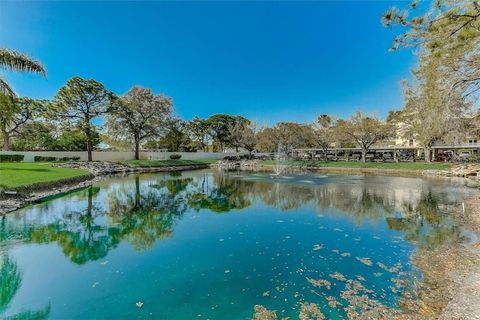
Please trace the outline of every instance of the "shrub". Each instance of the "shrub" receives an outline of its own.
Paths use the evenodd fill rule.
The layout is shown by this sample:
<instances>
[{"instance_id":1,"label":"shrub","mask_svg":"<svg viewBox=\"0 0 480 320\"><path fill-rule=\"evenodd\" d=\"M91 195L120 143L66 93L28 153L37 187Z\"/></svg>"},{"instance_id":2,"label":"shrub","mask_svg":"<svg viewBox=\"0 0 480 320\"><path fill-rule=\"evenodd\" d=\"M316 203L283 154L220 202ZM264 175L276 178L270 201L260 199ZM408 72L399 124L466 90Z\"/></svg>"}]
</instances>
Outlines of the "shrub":
<instances>
[{"instance_id":1,"label":"shrub","mask_svg":"<svg viewBox=\"0 0 480 320\"><path fill-rule=\"evenodd\" d=\"M178 154L171 154L170 157L171 160L177 160L181 159L182 155Z\"/></svg>"},{"instance_id":2,"label":"shrub","mask_svg":"<svg viewBox=\"0 0 480 320\"><path fill-rule=\"evenodd\" d=\"M61 160L64 161L79 161L80 159L80 157L62 157Z\"/></svg>"},{"instance_id":3,"label":"shrub","mask_svg":"<svg viewBox=\"0 0 480 320\"><path fill-rule=\"evenodd\" d=\"M237 161L241 160L239 156L226 156L221 160L228 161Z\"/></svg>"},{"instance_id":4,"label":"shrub","mask_svg":"<svg viewBox=\"0 0 480 320\"><path fill-rule=\"evenodd\" d=\"M14 154L0 154L0 162L19 162L23 161L24 157L24 155Z\"/></svg>"},{"instance_id":5,"label":"shrub","mask_svg":"<svg viewBox=\"0 0 480 320\"><path fill-rule=\"evenodd\" d=\"M35 162L52 162L57 161L57 158L56 157L40 156L35 156L34 159Z\"/></svg>"}]
</instances>

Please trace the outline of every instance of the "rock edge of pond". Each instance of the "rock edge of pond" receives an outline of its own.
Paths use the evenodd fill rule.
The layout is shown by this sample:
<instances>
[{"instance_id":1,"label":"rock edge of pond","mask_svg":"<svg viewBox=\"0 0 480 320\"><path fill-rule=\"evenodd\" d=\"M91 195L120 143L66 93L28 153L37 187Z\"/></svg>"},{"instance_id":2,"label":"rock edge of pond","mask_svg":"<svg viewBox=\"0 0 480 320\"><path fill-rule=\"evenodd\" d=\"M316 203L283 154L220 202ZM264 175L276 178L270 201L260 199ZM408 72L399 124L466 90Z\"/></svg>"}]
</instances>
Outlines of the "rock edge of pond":
<instances>
[{"instance_id":1,"label":"rock edge of pond","mask_svg":"<svg viewBox=\"0 0 480 320\"><path fill-rule=\"evenodd\" d=\"M208 168L209 164L198 164L154 167L136 167L118 163L104 162L66 162L55 166L68 168L83 169L89 171L89 175L68 179L44 183L35 184L24 188L15 189L14 193L0 194L0 216L27 206L33 204L46 197L58 195L89 186L97 181L103 179L109 175L116 174L144 173L181 171L203 169Z\"/></svg>"}]
</instances>

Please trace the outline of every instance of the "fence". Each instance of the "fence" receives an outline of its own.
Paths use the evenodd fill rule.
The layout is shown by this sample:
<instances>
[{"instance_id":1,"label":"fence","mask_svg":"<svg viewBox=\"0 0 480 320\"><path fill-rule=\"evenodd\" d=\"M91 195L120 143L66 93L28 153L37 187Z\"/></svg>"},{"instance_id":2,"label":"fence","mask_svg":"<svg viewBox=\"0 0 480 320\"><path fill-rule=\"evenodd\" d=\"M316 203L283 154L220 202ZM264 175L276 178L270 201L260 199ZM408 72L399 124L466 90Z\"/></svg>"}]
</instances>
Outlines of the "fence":
<instances>
[{"instance_id":1,"label":"fence","mask_svg":"<svg viewBox=\"0 0 480 320\"><path fill-rule=\"evenodd\" d=\"M242 154L243 153L237 153L231 152L227 153L215 152L150 152L144 151L140 153L140 159L145 160L168 160L171 154L180 154L184 160L212 159L216 160L221 159L226 156L230 156ZM83 161L87 161L87 152L80 151L76 152L60 151L0 151L0 154L17 154L24 155L24 159L23 162L34 162L34 156L64 158L73 158L77 157ZM113 152L93 151L92 155L93 161L113 161L134 160L134 152Z\"/></svg>"}]
</instances>

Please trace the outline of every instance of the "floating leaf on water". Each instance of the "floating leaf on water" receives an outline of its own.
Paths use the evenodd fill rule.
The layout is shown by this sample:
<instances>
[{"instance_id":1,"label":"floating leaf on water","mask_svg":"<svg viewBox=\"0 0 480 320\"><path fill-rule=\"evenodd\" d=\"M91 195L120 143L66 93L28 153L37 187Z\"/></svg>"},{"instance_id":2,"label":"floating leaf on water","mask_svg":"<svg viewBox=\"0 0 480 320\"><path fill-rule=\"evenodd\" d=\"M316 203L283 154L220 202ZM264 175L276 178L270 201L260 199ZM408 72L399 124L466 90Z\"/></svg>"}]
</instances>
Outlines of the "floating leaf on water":
<instances>
[{"instance_id":1,"label":"floating leaf on water","mask_svg":"<svg viewBox=\"0 0 480 320\"><path fill-rule=\"evenodd\" d=\"M270 295L270 291L266 291L262 293L263 298L264 297L268 297Z\"/></svg>"},{"instance_id":2,"label":"floating leaf on water","mask_svg":"<svg viewBox=\"0 0 480 320\"><path fill-rule=\"evenodd\" d=\"M324 246L321 244L316 244L313 246L313 250L316 251L321 250Z\"/></svg>"},{"instance_id":3,"label":"floating leaf on water","mask_svg":"<svg viewBox=\"0 0 480 320\"><path fill-rule=\"evenodd\" d=\"M363 258L357 257L356 258L357 260L364 264L368 266L372 266L373 264L370 258L366 257L361 257Z\"/></svg>"},{"instance_id":4,"label":"floating leaf on water","mask_svg":"<svg viewBox=\"0 0 480 320\"><path fill-rule=\"evenodd\" d=\"M331 251L338 254L340 253L338 249L334 249L332 250Z\"/></svg>"},{"instance_id":5,"label":"floating leaf on water","mask_svg":"<svg viewBox=\"0 0 480 320\"><path fill-rule=\"evenodd\" d=\"M328 305L332 308L338 308L336 307L341 306L341 303L336 300L335 297L331 296L327 296L325 297L328 302Z\"/></svg>"},{"instance_id":6,"label":"floating leaf on water","mask_svg":"<svg viewBox=\"0 0 480 320\"><path fill-rule=\"evenodd\" d=\"M383 275L383 273L379 272L378 272L374 273L374 275L375 277L379 277Z\"/></svg>"},{"instance_id":7,"label":"floating leaf on water","mask_svg":"<svg viewBox=\"0 0 480 320\"><path fill-rule=\"evenodd\" d=\"M337 232L343 232L343 230L339 228L334 228L333 230Z\"/></svg>"},{"instance_id":8,"label":"floating leaf on water","mask_svg":"<svg viewBox=\"0 0 480 320\"><path fill-rule=\"evenodd\" d=\"M348 252L345 252L340 255L344 257L350 256L352 255Z\"/></svg>"},{"instance_id":9,"label":"floating leaf on water","mask_svg":"<svg viewBox=\"0 0 480 320\"><path fill-rule=\"evenodd\" d=\"M308 282L314 286L315 287L325 287L328 289L332 288L331 287L331 282L327 281L329 280L322 279L318 279L318 280L310 278L306 278Z\"/></svg>"},{"instance_id":10,"label":"floating leaf on water","mask_svg":"<svg viewBox=\"0 0 480 320\"><path fill-rule=\"evenodd\" d=\"M136 307L141 308L143 308L141 307L145 304L143 302L139 301L135 303Z\"/></svg>"},{"instance_id":11,"label":"floating leaf on water","mask_svg":"<svg viewBox=\"0 0 480 320\"><path fill-rule=\"evenodd\" d=\"M100 262L101 265L104 265L108 264L109 261L108 260Z\"/></svg>"},{"instance_id":12,"label":"floating leaf on water","mask_svg":"<svg viewBox=\"0 0 480 320\"><path fill-rule=\"evenodd\" d=\"M364 277L360 275L356 275L356 278L360 281L366 281L366 279Z\"/></svg>"},{"instance_id":13,"label":"floating leaf on water","mask_svg":"<svg viewBox=\"0 0 480 320\"><path fill-rule=\"evenodd\" d=\"M340 281L345 281L347 280L345 276L339 272L335 272L335 273L329 275L331 278L336 279Z\"/></svg>"},{"instance_id":14,"label":"floating leaf on water","mask_svg":"<svg viewBox=\"0 0 480 320\"><path fill-rule=\"evenodd\" d=\"M377 262L377 265L382 269L391 273L396 273L398 272L398 268L399 268L397 265L393 267L390 268L384 264L380 262Z\"/></svg>"},{"instance_id":15,"label":"floating leaf on water","mask_svg":"<svg viewBox=\"0 0 480 320\"><path fill-rule=\"evenodd\" d=\"M94 282L92 286L92 288L94 288L100 283L98 282Z\"/></svg>"},{"instance_id":16,"label":"floating leaf on water","mask_svg":"<svg viewBox=\"0 0 480 320\"><path fill-rule=\"evenodd\" d=\"M223 272L225 273L230 273L230 269L229 271L228 269Z\"/></svg>"}]
</instances>

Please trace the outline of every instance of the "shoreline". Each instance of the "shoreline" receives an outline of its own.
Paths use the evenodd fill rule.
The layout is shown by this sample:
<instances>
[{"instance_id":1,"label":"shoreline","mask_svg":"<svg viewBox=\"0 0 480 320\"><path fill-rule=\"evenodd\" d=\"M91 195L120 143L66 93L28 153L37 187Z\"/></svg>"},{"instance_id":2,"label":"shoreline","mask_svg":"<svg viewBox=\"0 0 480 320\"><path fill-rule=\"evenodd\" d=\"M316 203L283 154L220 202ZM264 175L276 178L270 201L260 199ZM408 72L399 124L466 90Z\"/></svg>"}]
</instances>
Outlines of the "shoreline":
<instances>
[{"instance_id":1,"label":"shoreline","mask_svg":"<svg viewBox=\"0 0 480 320\"><path fill-rule=\"evenodd\" d=\"M7 214L14 211L18 210L35 203L46 197L58 195L78 189L84 188L111 175L116 174L148 173L161 172L167 172L193 170L210 168L210 164L197 164L174 166L144 167L137 167L115 164L111 166L103 164L101 168L89 166L86 166L82 163L73 163L68 165L88 170L90 174L76 178L36 184L16 189L17 194L9 196L0 197L0 216Z\"/></svg>"},{"instance_id":2,"label":"shoreline","mask_svg":"<svg viewBox=\"0 0 480 320\"><path fill-rule=\"evenodd\" d=\"M455 168L448 170L441 170L427 169L423 170L405 169L396 169L374 168L337 167L325 167L303 166L287 166L288 169L299 170L303 170L328 173L351 174L364 174L407 176L428 177L437 177L452 178L456 177L461 178L466 178L470 181L474 181L479 182L480 187L480 170L475 177L475 175L464 175L460 172L456 172ZM255 167L258 169L264 169L272 172L274 165L267 165L261 164ZM245 169L249 169L252 167L246 166Z\"/></svg>"},{"instance_id":3,"label":"shoreline","mask_svg":"<svg viewBox=\"0 0 480 320\"><path fill-rule=\"evenodd\" d=\"M113 174L148 173L196 170L210 168L221 168L221 164L193 164L187 165L147 167L135 166L130 166L118 163L100 162L72 162L59 165L61 167L78 168L88 170L91 174L76 178L43 183L40 183L26 187L22 187L15 190L18 194L14 196L6 196L0 197L0 216L22 208L36 202L45 197L57 195L77 189L86 187L106 176ZM480 176L470 177L461 177L453 175L451 171L441 170L422 170L400 169L368 168L329 167L291 166L288 169L292 171L302 171L344 174L381 175L404 176L410 177L447 178L464 178L480 187ZM264 165L260 164L255 166L243 166L237 167L242 170L263 171L273 171L273 165ZM477 235L480 239L480 220L479 218Z\"/></svg>"}]
</instances>

